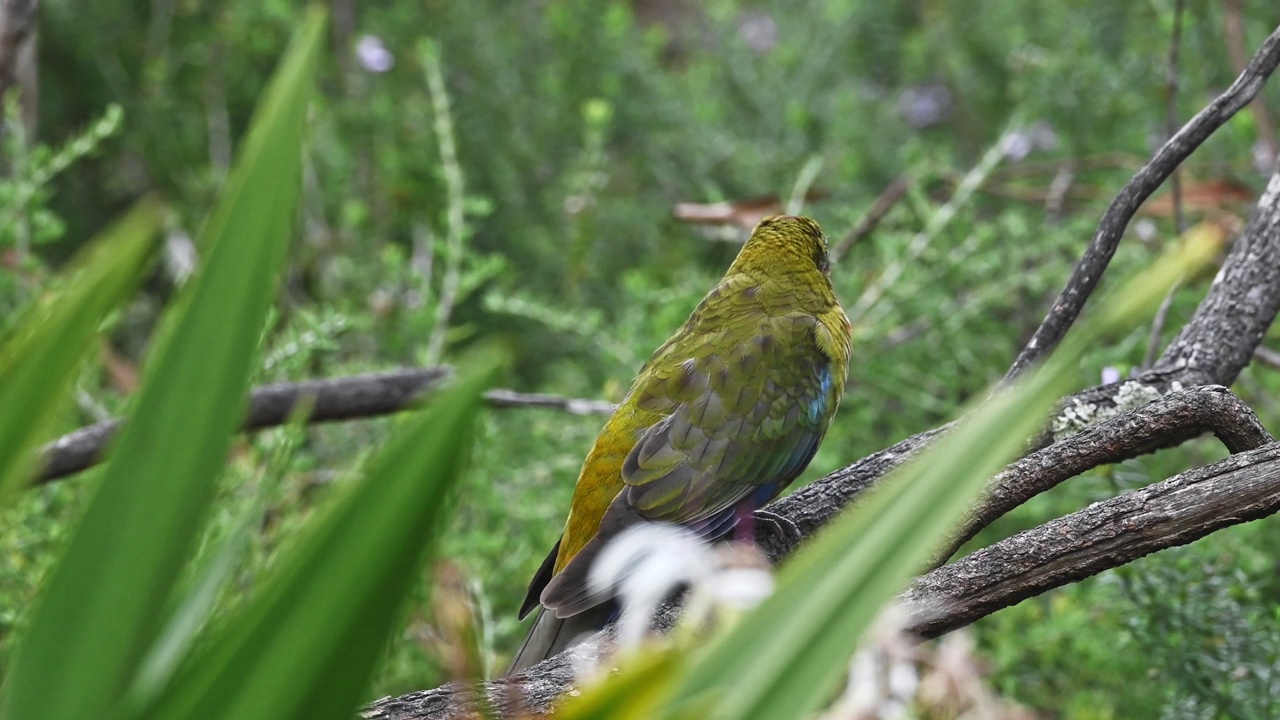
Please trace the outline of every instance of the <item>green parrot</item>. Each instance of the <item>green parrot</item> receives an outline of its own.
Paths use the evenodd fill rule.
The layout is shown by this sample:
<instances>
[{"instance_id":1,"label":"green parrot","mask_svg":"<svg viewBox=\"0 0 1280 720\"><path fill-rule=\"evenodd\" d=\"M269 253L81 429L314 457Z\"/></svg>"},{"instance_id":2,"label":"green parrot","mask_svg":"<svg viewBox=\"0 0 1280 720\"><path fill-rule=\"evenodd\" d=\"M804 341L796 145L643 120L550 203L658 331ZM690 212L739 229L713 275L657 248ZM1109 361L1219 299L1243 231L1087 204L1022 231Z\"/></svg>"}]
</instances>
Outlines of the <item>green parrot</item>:
<instances>
[{"instance_id":1,"label":"green parrot","mask_svg":"<svg viewBox=\"0 0 1280 720\"><path fill-rule=\"evenodd\" d=\"M533 578L519 617L540 605L543 609L511 668L518 671L564 648L578 635L601 628L614 610L611 593L591 589L586 581L590 565L603 546L625 528L644 521L680 524L708 541L719 540L777 496L802 472L814 455L842 396L851 349L851 326L836 297L830 281L826 238L817 223L805 217L773 216L759 222L723 278L697 306L683 326L652 355L597 438L582 467L562 536Z\"/></svg>"}]
</instances>

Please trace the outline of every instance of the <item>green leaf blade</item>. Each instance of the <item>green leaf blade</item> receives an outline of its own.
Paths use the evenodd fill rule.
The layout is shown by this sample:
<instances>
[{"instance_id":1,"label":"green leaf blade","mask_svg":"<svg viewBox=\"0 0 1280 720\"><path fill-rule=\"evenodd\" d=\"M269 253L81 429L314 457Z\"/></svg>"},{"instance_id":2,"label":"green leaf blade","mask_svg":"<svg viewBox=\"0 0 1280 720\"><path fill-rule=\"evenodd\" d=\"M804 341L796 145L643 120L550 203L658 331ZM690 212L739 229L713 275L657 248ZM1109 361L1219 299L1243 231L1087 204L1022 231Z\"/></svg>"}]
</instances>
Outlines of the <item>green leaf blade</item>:
<instances>
[{"instance_id":1,"label":"green leaf blade","mask_svg":"<svg viewBox=\"0 0 1280 720\"><path fill-rule=\"evenodd\" d=\"M493 372L487 369L467 379L434 400L430 409L374 459L365 479L355 485L312 527L287 558L281 558L275 579L230 626L230 631L214 639L148 712L145 718L232 717L244 720L288 717L347 718L356 710L369 676L395 626L396 612L407 592L419 580L419 572L445 521L446 499L468 454L474 420Z\"/></svg>"},{"instance_id":2,"label":"green leaf blade","mask_svg":"<svg viewBox=\"0 0 1280 720\"><path fill-rule=\"evenodd\" d=\"M65 289L36 303L22 320L0 357L0 494L6 493L28 481L37 459L32 450L44 439L83 357L105 316L135 289L158 234L164 207L151 197L139 202L129 213L105 231L76 257L64 281Z\"/></svg>"},{"instance_id":3,"label":"green leaf blade","mask_svg":"<svg viewBox=\"0 0 1280 720\"><path fill-rule=\"evenodd\" d=\"M127 690L143 656L163 626L163 610L199 530L234 431L239 424L261 325L273 296L287 246L301 179L301 139L322 36L323 17L313 13L282 61L258 109L236 165L202 239L203 266L186 287L170 332L150 360L134 411L123 428L100 485L64 555L45 586L6 683L2 716L22 720L94 717L109 711Z\"/></svg>"}]
</instances>

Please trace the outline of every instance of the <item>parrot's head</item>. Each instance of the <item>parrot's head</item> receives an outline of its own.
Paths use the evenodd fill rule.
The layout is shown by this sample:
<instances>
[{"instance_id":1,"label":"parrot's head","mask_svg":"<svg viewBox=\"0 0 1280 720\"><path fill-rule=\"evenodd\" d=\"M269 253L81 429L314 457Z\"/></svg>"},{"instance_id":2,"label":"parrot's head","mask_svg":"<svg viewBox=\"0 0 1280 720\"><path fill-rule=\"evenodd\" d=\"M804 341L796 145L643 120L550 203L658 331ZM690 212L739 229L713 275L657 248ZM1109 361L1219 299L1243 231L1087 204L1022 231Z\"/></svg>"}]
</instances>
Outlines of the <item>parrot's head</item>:
<instances>
[{"instance_id":1,"label":"parrot's head","mask_svg":"<svg viewBox=\"0 0 1280 720\"><path fill-rule=\"evenodd\" d=\"M826 237L818 223L807 217L783 215L765 217L754 229L729 271L757 272L771 275L816 272L825 276L829 274L828 247Z\"/></svg>"}]
</instances>

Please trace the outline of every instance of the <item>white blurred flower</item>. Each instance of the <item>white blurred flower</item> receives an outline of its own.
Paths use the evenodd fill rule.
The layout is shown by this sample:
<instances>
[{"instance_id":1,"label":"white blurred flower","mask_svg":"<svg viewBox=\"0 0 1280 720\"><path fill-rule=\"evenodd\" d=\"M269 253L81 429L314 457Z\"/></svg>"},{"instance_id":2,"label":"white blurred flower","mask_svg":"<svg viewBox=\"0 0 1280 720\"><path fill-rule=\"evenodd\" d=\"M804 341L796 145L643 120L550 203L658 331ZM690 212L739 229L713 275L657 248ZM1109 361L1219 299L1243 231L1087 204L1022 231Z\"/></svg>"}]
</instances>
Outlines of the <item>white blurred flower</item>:
<instances>
[{"instance_id":1,"label":"white blurred flower","mask_svg":"<svg viewBox=\"0 0 1280 720\"><path fill-rule=\"evenodd\" d=\"M1032 151L1033 147L1032 140L1028 134L1020 131L1014 131L1004 137L1002 150L1006 159L1015 162L1022 160Z\"/></svg>"},{"instance_id":2,"label":"white blurred flower","mask_svg":"<svg viewBox=\"0 0 1280 720\"><path fill-rule=\"evenodd\" d=\"M692 584L712 571L714 560L710 548L691 532L679 526L647 523L626 529L604 548L594 562L587 579L593 592L615 593L622 605L622 616L619 623L618 644L624 648L637 645L648 633L651 615L662 601L682 584Z\"/></svg>"},{"instance_id":3,"label":"white blurred flower","mask_svg":"<svg viewBox=\"0 0 1280 720\"><path fill-rule=\"evenodd\" d=\"M818 720L893 720L910 717L957 717L969 720L1032 720L1033 715L997 696L986 680L972 640L963 631L950 634L942 640L925 644L905 630L911 617L898 606L890 606L883 611L869 629L860 647L850 660L846 687L834 703L820 716Z\"/></svg>"},{"instance_id":4,"label":"white blurred flower","mask_svg":"<svg viewBox=\"0 0 1280 720\"><path fill-rule=\"evenodd\" d=\"M1155 222L1148 218L1143 218L1134 224L1133 231L1140 241L1145 242L1151 242L1156 238L1157 232L1157 227Z\"/></svg>"},{"instance_id":5,"label":"white blurred flower","mask_svg":"<svg viewBox=\"0 0 1280 720\"><path fill-rule=\"evenodd\" d=\"M190 236L181 230L173 230L167 235L164 245L163 259L166 270L176 285L181 286L195 270L198 263L199 254Z\"/></svg>"},{"instance_id":6,"label":"white blurred flower","mask_svg":"<svg viewBox=\"0 0 1280 720\"><path fill-rule=\"evenodd\" d=\"M394 57L379 37L372 35L362 35L356 43L355 54L361 66L367 71L373 73L382 73L391 69L395 63Z\"/></svg>"},{"instance_id":7,"label":"white blurred flower","mask_svg":"<svg viewBox=\"0 0 1280 720\"><path fill-rule=\"evenodd\" d=\"M1057 135L1051 124L1042 120L1033 123L1029 126L1009 132L1003 139L1003 151L1006 159L1015 162L1021 161L1034 152L1052 150L1057 147Z\"/></svg>"},{"instance_id":8,"label":"white blurred flower","mask_svg":"<svg viewBox=\"0 0 1280 720\"><path fill-rule=\"evenodd\" d=\"M941 123L950 116L953 103L953 95L949 88L941 84L935 83L910 87L902 91L898 99L897 108L904 121L914 128L921 129Z\"/></svg>"},{"instance_id":9,"label":"white blurred flower","mask_svg":"<svg viewBox=\"0 0 1280 720\"><path fill-rule=\"evenodd\" d=\"M746 12L740 17L738 30L740 38L745 42L747 46L757 53L766 53L777 45L779 32L776 21L768 14L761 12Z\"/></svg>"},{"instance_id":10,"label":"white blurred flower","mask_svg":"<svg viewBox=\"0 0 1280 720\"><path fill-rule=\"evenodd\" d=\"M1256 171L1263 175L1271 175L1277 163L1277 157L1265 140L1259 140L1253 145L1251 156Z\"/></svg>"},{"instance_id":11,"label":"white blurred flower","mask_svg":"<svg viewBox=\"0 0 1280 720\"><path fill-rule=\"evenodd\" d=\"M1112 384L1119 382L1121 378L1120 372L1117 368L1110 366L1102 368L1101 375L1101 383L1105 385Z\"/></svg>"},{"instance_id":12,"label":"white blurred flower","mask_svg":"<svg viewBox=\"0 0 1280 720\"><path fill-rule=\"evenodd\" d=\"M605 547L595 561L588 576L588 583L593 591L616 595L623 607L617 635L620 648L635 647L649 632L653 614L663 602L683 587L690 589L681 622L697 627L713 622L726 612L733 614L751 609L773 591L774 583L768 564L754 547L735 544L709 545L689 530L675 525L647 523L627 529Z\"/></svg>"}]
</instances>

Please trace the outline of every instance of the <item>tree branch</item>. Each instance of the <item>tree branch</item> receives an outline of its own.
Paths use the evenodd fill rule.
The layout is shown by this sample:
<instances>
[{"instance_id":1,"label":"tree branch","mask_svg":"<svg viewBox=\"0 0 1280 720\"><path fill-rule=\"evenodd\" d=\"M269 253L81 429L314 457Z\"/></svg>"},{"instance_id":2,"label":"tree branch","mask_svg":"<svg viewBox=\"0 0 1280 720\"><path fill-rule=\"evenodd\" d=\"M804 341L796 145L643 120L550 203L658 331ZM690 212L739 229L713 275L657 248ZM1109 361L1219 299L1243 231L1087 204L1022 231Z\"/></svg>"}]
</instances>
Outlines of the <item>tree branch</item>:
<instances>
[{"instance_id":1,"label":"tree branch","mask_svg":"<svg viewBox=\"0 0 1280 720\"><path fill-rule=\"evenodd\" d=\"M21 48L35 32L38 1L34 0L6 0L0 3L0 100L17 81L17 69Z\"/></svg>"},{"instance_id":2,"label":"tree branch","mask_svg":"<svg viewBox=\"0 0 1280 720\"><path fill-rule=\"evenodd\" d=\"M490 406L502 408L515 408L519 407L555 409L578 415L611 415L616 407L613 403L600 400L573 398L545 394L529 393L521 393L506 389L496 389L485 393L485 400Z\"/></svg>"},{"instance_id":3,"label":"tree branch","mask_svg":"<svg viewBox=\"0 0 1280 720\"><path fill-rule=\"evenodd\" d=\"M1183 385L1216 384L1230 385L1251 360L1256 349L1280 310L1280 168L1276 169L1252 213L1248 224L1231 249L1206 296L1163 354L1150 375L1157 379L1163 376L1178 376Z\"/></svg>"},{"instance_id":4,"label":"tree branch","mask_svg":"<svg viewBox=\"0 0 1280 720\"><path fill-rule=\"evenodd\" d=\"M1162 549L1184 545L1223 528L1266 517L1280 510L1280 444L1272 443L1090 506L989 546L920 577L902 597L917 619L910 629L928 638L940 635L1046 591L1122 565Z\"/></svg>"},{"instance_id":5,"label":"tree branch","mask_svg":"<svg viewBox=\"0 0 1280 720\"><path fill-rule=\"evenodd\" d=\"M904 174L899 176L884 188L853 227L830 252L830 264L835 265L857 243L873 232L880 222L905 194L910 185L911 180L909 176Z\"/></svg>"},{"instance_id":6,"label":"tree branch","mask_svg":"<svg viewBox=\"0 0 1280 720\"><path fill-rule=\"evenodd\" d=\"M440 386L452 376L452 368L444 366L421 368L408 368L346 377L259 386L251 391L243 430L250 431L285 424L296 406L308 398L312 403L307 423L316 423L382 416L412 408L427 392ZM43 467L37 482L48 482L87 469L98 462L122 421L114 419L79 429L47 444L41 450ZM493 407L530 407L560 409L575 414L610 414L614 405L603 401L568 398L549 395L520 393L499 388L486 394L486 401Z\"/></svg>"},{"instance_id":7,"label":"tree branch","mask_svg":"<svg viewBox=\"0 0 1280 720\"><path fill-rule=\"evenodd\" d=\"M1124 186L1105 212L1096 233L1061 293L1038 329L1011 366L1003 382L1007 384L1052 351L1065 335L1100 280L1112 257L1129 222L1140 206L1198 146L1223 124L1252 101L1280 62L1280 27L1266 40L1234 83L1171 137L1149 162Z\"/></svg>"},{"instance_id":8,"label":"tree branch","mask_svg":"<svg viewBox=\"0 0 1280 720\"><path fill-rule=\"evenodd\" d=\"M993 479L986 496L965 518L953 539L938 557L939 564L999 517L1066 480L1098 467L1119 462L1181 444L1206 432L1212 432L1232 454L1247 451L1274 442L1274 438L1261 424L1253 411L1225 387L1210 385L1178 391L1107 420L1031 454L1011 464Z\"/></svg>"}]
</instances>

